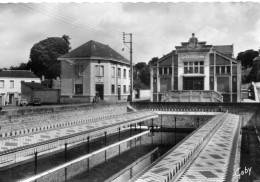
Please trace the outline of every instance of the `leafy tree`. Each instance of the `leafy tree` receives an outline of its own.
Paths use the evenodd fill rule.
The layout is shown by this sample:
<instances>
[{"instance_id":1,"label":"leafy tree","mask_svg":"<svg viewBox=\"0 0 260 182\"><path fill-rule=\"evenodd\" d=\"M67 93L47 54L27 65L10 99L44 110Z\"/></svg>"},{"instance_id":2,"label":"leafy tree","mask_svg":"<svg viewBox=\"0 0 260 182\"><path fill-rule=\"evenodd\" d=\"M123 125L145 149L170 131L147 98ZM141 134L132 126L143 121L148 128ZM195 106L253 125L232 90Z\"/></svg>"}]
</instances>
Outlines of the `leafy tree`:
<instances>
[{"instance_id":1,"label":"leafy tree","mask_svg":"<svg viewBox=\"0 0 260 182\"><path fill-rule=\"evenodd\" d=\"M150 72L149 65L148 65L144 62L141 62L137 63L134 67L134 71L133 75L134 79L134 89L138 90L139 89L145 89L150 88Z\"/></svg>"},{"instance_id":2,"label":"leafy tree","mask_svg":"<svg viewBox=\"0 0 260 182\"><path fill-rule=\"evenodd\" d=\"M247 50L243 52L238 53L237 60L241 60L242 69L245 70L243 69L251 68L253 65L253 59L257 57L259 55L258 51L255 51L251 49L249 50Z\"/></svg>"},{"instance_id":3,"label":"leafy tree","mask_svg":"<svg viewBox=\"0 0 260 182\"><path fill-rule=\"evenodd\" d=\"M18 66L12 66L11 65L10 70L29 70L27 66L27 63L20 63L20 65Z\"/></svg>"},{"instance_id":4,"label":"leafy tree","mask_svg":"<svg viewBox=\"0 0 260 182\"><path fill-rule=\"evenodd\" d=\"M56 37L51 37L43 40L37 43L31 48L30 57L31 60L27 63L27 68L32 70L39 78L43 75L47 78L51 79L60 76L60 62L57 58L62 55L68 53L70 49L70 44L69 40L70 40L69 36L63 34L62 38Z\"/></svg>"}]
</instances>

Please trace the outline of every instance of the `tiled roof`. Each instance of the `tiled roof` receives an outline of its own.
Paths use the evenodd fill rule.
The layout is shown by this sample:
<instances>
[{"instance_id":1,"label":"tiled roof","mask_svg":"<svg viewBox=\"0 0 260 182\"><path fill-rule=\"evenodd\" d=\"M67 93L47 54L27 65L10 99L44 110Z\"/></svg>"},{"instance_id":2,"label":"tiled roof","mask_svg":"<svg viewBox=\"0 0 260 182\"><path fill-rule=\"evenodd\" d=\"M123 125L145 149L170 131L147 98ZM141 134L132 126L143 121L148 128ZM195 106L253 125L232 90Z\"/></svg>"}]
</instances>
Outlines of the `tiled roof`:
<instances>
[{"instance_id":1,"label":"tiled roof","mask_svg":"<svg viewBox=\"0 0 260 182\"><path fill-rule=\"evenodd\" d=\"M233 45L221 45L219 46L213 46L213 50L214 48L215 50L220 52L224 54L233 54Z\"/></svg>"},{"instance_id":2,"label":"tiled roof","mask_svg":"<svg viewBox=\"0 0 260 182\"><path fill-rule=\"evenodd\" d=\"M91 40L90 41L82 45L66 54L58 58L61 58L59 59L66 58L100 58L117 61L122 62L129 64L130 62L125 58L107 45Z\"/></svg>"},{"instance_id":3,"label":"tiled roof","mask_svg":"<svg viewBox=\"0 0 260 182\"><path fill-rule=\"evenodd\" d=\"M19 78L38 78L33 72L26 70L2 70L4 71L0 71L0 77L4 77Z\"/></svg>"},{"instance_id":4,"label":"tiled roof","mask_svg":"<svg viewBox=\"0 0 260 182\"><path fill-rule=\"evenodd\" d=\"M40 83L30 82L23 82L21 83L33 89L49 90L51 89L45 86Z\"/></svg>"}]
</instances>

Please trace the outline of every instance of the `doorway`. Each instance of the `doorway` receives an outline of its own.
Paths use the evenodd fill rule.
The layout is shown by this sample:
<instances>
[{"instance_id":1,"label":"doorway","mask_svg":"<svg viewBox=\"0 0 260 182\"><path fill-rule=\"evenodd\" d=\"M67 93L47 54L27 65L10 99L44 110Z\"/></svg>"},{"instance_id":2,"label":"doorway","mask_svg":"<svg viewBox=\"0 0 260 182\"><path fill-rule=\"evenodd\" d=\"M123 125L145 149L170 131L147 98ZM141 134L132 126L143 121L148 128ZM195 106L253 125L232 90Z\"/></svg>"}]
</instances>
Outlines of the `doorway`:
<instances>
[{"instance_id":1,"label":"doorway","mask_svg":"<svg viewBox=\"0 0 260 182\"><path fill-rule=\"evenodd\" d=\"M102 84L97 84L96 87L96 96L98 96L102 101L104 98L104 85Z\"/></svg>"},{"instance_id":2,"label":"doorway","mask_svg":"<svg viewBox=\"0 0 260 182\"><path fill-rule=\"evenodd\" d=\"M183 80L183 90L204 90L204 77L184 77Z\"/></svg>"},{"instance_id":3,"label":"doorway","mask_svg":"<svg viewBox=\"0 0 260 182\"><path fill-rule=\"evenodd\" d=\"M14 99L14 94L9 94L9 105L13 105Z\"/></svg>"}]
</instances>

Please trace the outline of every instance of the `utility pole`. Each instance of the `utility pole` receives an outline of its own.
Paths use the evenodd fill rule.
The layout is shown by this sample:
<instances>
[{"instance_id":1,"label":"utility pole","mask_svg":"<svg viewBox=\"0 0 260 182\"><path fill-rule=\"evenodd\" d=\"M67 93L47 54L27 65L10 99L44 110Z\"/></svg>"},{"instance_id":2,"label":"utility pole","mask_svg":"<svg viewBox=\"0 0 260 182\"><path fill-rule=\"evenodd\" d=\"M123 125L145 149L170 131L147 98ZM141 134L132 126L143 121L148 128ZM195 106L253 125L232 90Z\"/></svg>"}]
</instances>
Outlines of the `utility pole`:
<instances>
[{"instance_id":1,"label":"utility pole","mask_svg":"<svg viewBox=\"0 0 260 182\"><path fill-rule=\"evenodd\" d=\"M130 52L130 96L129 101L132 102L133 84L133 70L132 55L133 53L132 48L132 33L127 33L123 32L123 43L129 48ZM128 35L130 36L130 41L128 42L125 41L125 36ZM130 44L130 47L129 47L125 44Z\"/></svg>"}]
</instances>

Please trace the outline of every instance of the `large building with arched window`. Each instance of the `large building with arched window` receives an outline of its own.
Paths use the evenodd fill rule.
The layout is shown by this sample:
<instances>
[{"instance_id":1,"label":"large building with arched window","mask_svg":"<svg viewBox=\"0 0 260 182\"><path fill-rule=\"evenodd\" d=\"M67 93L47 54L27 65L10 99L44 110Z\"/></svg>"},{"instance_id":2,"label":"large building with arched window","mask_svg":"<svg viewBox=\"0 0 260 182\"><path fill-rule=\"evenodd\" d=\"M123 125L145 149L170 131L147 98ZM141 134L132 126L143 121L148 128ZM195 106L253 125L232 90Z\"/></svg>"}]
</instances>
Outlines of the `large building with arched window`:
<instances>
[{"instance_id":1,"label":"large building with arched window","mask_svg":"<svg viewBox=\"0 0 260 182\"><path fill-rule=\"evenodd\" d=\"M207 45L205 41L201 42L200 43L193 33L188 42L182 42L180 46L176 46L174 50L161 58L157 60L150 62L151 82L151 101L158 102L165 101L165 94L168 98L168 101L177 102L205 102L209 101L212 102L216 101L225 102L240 102L241 67L241 62L233 58L233 45L221 45L219 46Z\"/></svg>"}]
</instances>

